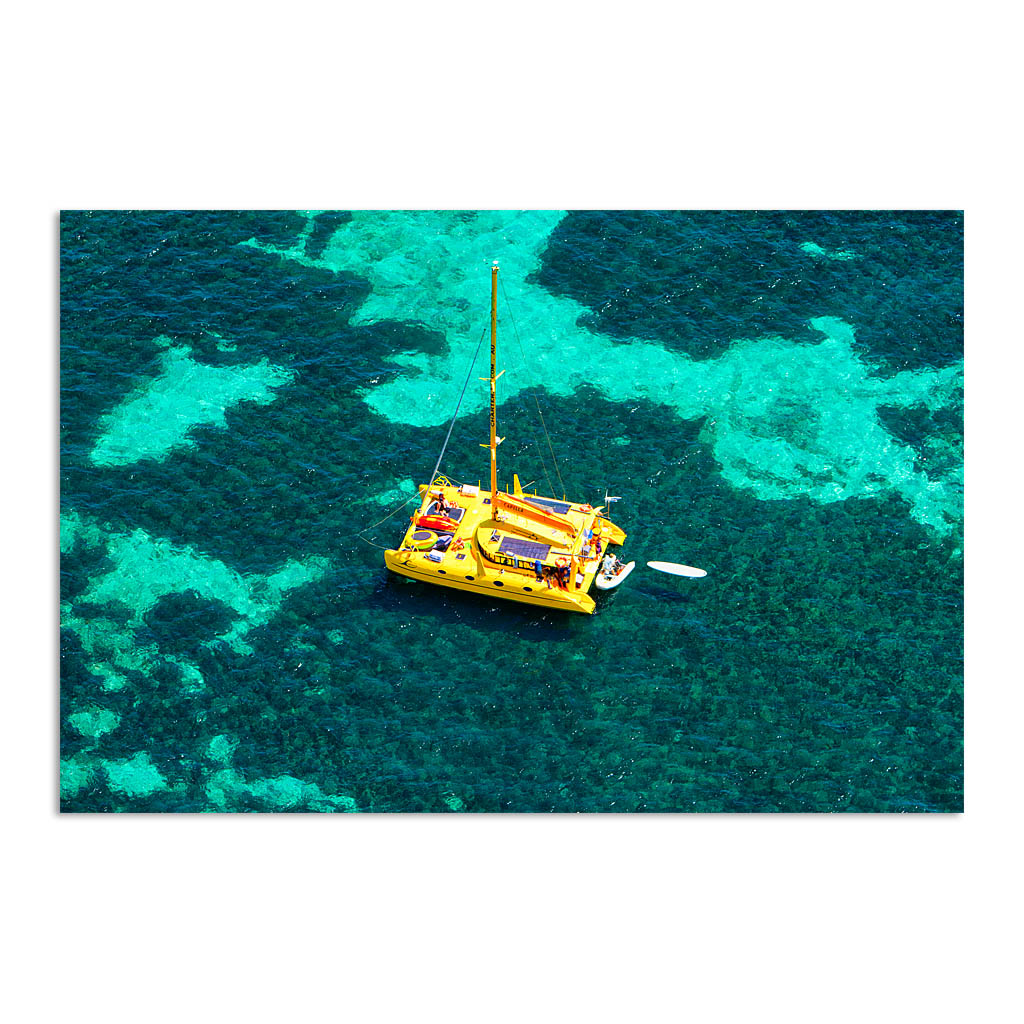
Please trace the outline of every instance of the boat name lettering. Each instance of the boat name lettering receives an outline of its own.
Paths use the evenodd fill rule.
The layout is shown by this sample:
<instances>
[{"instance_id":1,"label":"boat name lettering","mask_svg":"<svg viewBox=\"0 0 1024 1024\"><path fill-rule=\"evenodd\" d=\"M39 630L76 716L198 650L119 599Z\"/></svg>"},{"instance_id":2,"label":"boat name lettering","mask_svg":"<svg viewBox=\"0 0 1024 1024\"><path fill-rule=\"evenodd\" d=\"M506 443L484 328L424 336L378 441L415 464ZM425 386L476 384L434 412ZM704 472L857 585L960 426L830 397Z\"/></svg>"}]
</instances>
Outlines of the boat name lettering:
<instances>
[{"instance_id":1,"label":"boat name lettering","mask_svg":"<svg viewBox=\"0 0 1024 1024\"><path fill-rule=\"evenodd\" d=\"M502 565L518 567L518 562L515 557L506 555L502 553L498 552L491 553L487 552L487 557L494 562Z\"/></svg>"}]
</instances>

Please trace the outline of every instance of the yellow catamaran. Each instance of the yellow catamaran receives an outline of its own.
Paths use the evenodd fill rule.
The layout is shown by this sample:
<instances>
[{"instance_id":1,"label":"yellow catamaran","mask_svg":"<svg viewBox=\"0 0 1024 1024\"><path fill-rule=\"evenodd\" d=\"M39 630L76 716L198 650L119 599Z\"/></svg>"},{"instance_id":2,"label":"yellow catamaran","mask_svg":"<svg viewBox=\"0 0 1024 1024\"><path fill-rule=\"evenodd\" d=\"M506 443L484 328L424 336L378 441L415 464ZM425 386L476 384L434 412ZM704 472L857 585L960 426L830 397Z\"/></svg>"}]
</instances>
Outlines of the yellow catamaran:
<instances>
[{"instance_id":1,"label":"yellow catamaran","mask_svg":"<svg viewBox=\"0 0 1024 1024\"><path fill-rule=\"evenodd\" d=\"M497 489L497 446L503 439L496 436L496 361L498 263L491 269L491 353L490 384L490 444L490 476L490 491L474 484L453 485L447 477L435 475L430 484L419 484L421 502L398 548L385 550L385 564L390 571L427 583L548 608L592 614L596 605L589 592L609 546L622 544L626 534L606 517L602 507L524 492L516 474L511 494Z\"/></svg>"}]
</instances>

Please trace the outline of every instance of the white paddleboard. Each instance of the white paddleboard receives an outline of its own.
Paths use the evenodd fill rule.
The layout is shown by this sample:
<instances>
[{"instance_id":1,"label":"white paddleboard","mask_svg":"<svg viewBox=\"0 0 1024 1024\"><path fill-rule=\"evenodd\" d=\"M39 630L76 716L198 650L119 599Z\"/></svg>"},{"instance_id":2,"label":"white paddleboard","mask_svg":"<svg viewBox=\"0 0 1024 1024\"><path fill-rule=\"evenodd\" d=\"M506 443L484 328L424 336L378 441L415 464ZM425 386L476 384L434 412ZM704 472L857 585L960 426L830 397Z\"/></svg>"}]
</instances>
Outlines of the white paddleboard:
<instances>
[{"instance_id":1,"label":"white paddleboard","mask_svg":"<svg viewBox=\"0 0 1024 1024\"><path fill-rule=\"evenodd\" d=\"M653 569L670 574L675 575L693 578L700 578L706 576L707 572L701 569L680 564L660 561L648 561L646 564Z\"/></svg>"},{"instance_id":2,"label":"white paddleboard","mask_svg":"<svg viewBox=\"0 0 1024 1024\"><path fill-rule=\"evenodd\" d=\"M595 584L598 589L606 590L611 589L617 586L628 576L635 566L636 562L631 562L624 565L618 574L613 576L609 576L600 571L595 577Z\"/></svg>"}]
</instances>

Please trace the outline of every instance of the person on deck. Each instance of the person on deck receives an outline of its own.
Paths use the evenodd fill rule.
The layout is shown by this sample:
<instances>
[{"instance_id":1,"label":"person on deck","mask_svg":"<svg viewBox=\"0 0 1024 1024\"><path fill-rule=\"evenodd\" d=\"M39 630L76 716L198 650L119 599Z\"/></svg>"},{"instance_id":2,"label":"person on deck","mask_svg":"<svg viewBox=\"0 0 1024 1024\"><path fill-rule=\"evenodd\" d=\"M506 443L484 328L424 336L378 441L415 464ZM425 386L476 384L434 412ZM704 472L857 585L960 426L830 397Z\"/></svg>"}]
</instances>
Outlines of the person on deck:
<instances>
[{"instance_id":1,"label":"person on deck","mask_svg":"<svg viewBox=\"0 0 1024 1024\"><path fill-rule=\"evenodd\" d=\"M608 576L612 576L617 575L624 565L618 558L610 553L607 553L603 563L603 572Z\"/></svg>"}]
</instances>

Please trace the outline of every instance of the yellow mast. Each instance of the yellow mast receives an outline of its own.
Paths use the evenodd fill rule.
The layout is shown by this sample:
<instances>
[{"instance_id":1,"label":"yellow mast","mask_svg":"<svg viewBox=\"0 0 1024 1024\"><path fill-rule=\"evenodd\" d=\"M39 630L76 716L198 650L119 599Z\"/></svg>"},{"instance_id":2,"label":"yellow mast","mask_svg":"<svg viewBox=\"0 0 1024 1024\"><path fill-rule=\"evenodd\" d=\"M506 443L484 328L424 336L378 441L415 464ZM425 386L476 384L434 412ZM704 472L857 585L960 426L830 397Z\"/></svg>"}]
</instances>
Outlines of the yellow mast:
<instances>
[{"instance_id":1,"label":"yellow mast","mask_svg":"<svg viewBox=\"0 0 1024 1024\"><path fill-rule=\"evenodd\" d=\"M490 386L490 444L481 446L490 448L491 458L491 490L492 498L497 492L496 449L503 439L496 436L496 379L502 375L496 373L496 325L498 264L495 260L492 267L491 312L491 373L489 378L479 378L483 380L489 380Z\"/></svg>"}]
</instances>

